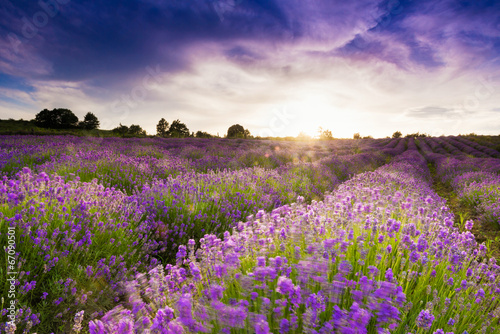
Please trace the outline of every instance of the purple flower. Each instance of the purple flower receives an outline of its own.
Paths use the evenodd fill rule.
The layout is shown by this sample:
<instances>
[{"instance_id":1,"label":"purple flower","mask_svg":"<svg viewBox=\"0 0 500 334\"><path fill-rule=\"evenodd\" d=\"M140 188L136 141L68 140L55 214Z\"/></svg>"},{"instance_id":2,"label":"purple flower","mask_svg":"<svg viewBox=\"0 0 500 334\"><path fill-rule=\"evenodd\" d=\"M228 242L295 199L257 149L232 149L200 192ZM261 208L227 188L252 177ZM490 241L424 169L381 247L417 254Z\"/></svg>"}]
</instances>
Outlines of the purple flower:
<instances>
[{"instance_id":1,"label":"purple flower","mask_svg":"<svg viewBox=\"0 0 500 334\"><path fill-rule=\"evenodd\" d=\"M392 282L393 280L393 273L391 268L388 268L386 271L385 276L385 280L389 282Z\"/></svg>"},{"instance_id":2,"label":"purple flower","mask_svg":"<svg viewBox=\"0 0 500 334\"><path fill-rule=\"evenodd\" d=\"M469 230L470 231L473 227L473 221L471 220L467 220L465 223L465 229Z\"/></svg>"},{"instance_id":3,"label":"purple flower","mask_svg":"<svg viewBox=\"0 0 500 334\"><path fill-rule=\"evenodd\" d=\"M420 328L428 330L429 329L430 329L435 318L434 315L428 310L426 309L421 311L417 317L416 321L416 325Z\"/></svg>"},{"instance_id":4,"label":"purple flower","mask_svg":"<svg viewBox=\"0 0 500 334\"><path fill-rule=\"evenodd\" d=\"M374 266L370 266L368 267L370 275L373 276L377 276L379 272L378 268Z\"/></svg>"},{"instance_id":5,"label":"purple flower","mask_svg":"<svg viewBox=\"0 0 500 334\"><path fill-rule=\"evenodd\" d=\"M284 334L289 332L290 328L290 324L288 320L285 318L280 320L279 328L280 334Z\"/></svg>"},{"instance_id":6,"label":"purple flower","mask_svg":"<svg viewBox=\"0 0 500 334\"><path fill-rule=\"evenodd\" d=\"M89 323L89 328L90 334L106 334L105 328L103 322L99 320L91 320Z\"/></svg>"},{"instance_id":7,"label":"purple flower","mask_svg":"<svg viewBox=\"0 0 500 334\"><path fill-rule=\"evenodd\" d=\"M224 288L219 285L215 284L212 284L210 288L210 296L212 299L213 300L218 300L222 299L223 295Z\"/></svg>"},{"instance_id":8,"label":"purple flower","mask_svg":"<svg viewBox=\"0 0 500 334\"><path fill-rule=\"evenodd\" d=\"M288 296L292 294L294 290L294 285L291 279L288 278L281 275L278 279L276 291L284 295L288 295Z\"/></svg>"},{"instance_id":9,"label":"purple flower","mask_svg":"<svg viewBox=\"0 0 500 334\"><path fill-rule=\"evenodd\" d=\"M338 268L339 272L343 275L348 275L352 270L352 266L349 261L345 260L340 263Z\"/></svg>"},{"instance_id":10,"label":"purple flower","mask_svg":"<svg viewBox=\"0 0 500 334\"><path fill-rule=\"evenodd\" d=\"M255 324L255 334L271 334L268 323L264 316L259 316Z\"/></svg>"},{"instance_id":11,"label":"purple flower","mask_svg":"<svg viewBox=\"0 0 500 334\"><path fill-rule=\"evenodd\" d=\"M420 254L418 252L414 251L412 251L410 255L410 260L412 263L416 263L419 259L420 258Z\"/></svg>"},{"instance_id":12,"label":"purple flower","mask_svg":"<svg viewBox=\"0 0 500 334\"><path fill-rule=\"evenodd\" d=\"M167 327L166 327L170 321L174 318L174 310L168 307L163 308L165 309L159 309L154 319L153 318L153 323L150 329L155 331L155 329L160 330L167 329Z\"/></svg>"}]
</instances>

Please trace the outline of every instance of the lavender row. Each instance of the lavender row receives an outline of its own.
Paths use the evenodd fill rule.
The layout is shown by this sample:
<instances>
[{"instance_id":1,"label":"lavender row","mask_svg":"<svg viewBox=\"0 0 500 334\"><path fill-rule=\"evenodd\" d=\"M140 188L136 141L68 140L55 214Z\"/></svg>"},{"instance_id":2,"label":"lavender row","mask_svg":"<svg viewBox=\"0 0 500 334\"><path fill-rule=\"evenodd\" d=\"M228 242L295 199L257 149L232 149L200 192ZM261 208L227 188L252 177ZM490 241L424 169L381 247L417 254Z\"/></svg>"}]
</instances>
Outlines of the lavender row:
<instances>
[{"instance_id":1,"label":"lavender row","mask_svg":"<svg viewBox=\"0 0 500 334\"><path fill-rule=\"evenodd\" d=\"M500 268L494 259L484 262L485 246L477 244L469 230L473 223L468 221L463 232L453 226L453 215L439 196L430 187L430 176L425 159L414 150L409 150L394 161L376 170L359 175L341 185L336 192L321 201L307 204L299 197L297 203L276 208L270 214L261 211L220 238L209 234L200 240L202 246L196 251L194 239L178 249L176 265L160 266L122 285L128 298L102 318L90 322L89 333L258 333L492 333L498 331L500 285L499 280Z\"/></svg>"},{"instance_id":2,"label":"lavender row","mask_svg":"<svg viewBox=\"0 0 500 334\"><path fill-rule=\"evenodd\" d=\"M492 157L499 158L500 158L500 152L494 149L480 144L467 139L463 137L459 136L460 137L455 137L456 140L461 142L477 150L485 153Z\"/></svg>"},{"instance_id":3,"label":"lavender row","mask_svg":"<svg viewBox=\"0 0 500 334\"><path fill-rule=\"evenodd\" d=\"M500 159L490 158L469 158L460 160L455 158L439 158L435 160L436 162L436 168L437 176L441 181L451 185L457 196L464 204L475 209L480 214L482 221L489 221L500 224Z\"/></svg>"},{"instance_id":4,"label":"lavender row","mask_svg":"<svg viewBox=\"0 0 500 334\"><path fill-rule=\"evenodd\" d=\"M466 154L474 157L483 158L488 158L491 156L483 152L479 151L472 147L462 142L457 140L454 138L449 137L448 139L447 137L447 142Z\"/></svg>"},{"instance_id":5,"label":"lavender row","mask_svg":"<svg viewBox=\"0 0 500 334\"><path fill-rule=\"evenodd\" d=\"M493 157L498 158L500 157L500 152L495 150L478 144L470 141L462 137L440 137L436 138L430 138L418 139L425 143L432 149L434 153L441 154L445 155L450 154L456 157L465 156L475 157L480 158L489 158Z\"/></svg>"},{"instance_id":6,"label":"lavender row","mask_svg":"<svg viewBox=\"0 0 500 334\"><path fill-rule=\"evenodd\" d=\"M88 320L102 315L102 311L110 308L123 298L118 292L118 283L132 277L139 271L148 271L161 261L165 263L174 259L179 244L185 243L191 238L198 239L208 232L219 235L258 210L268 210L293 201L301 193L308 200L322 198L324 192L334 189L340 182L357 173L375 168L386 162L386 156L377 154L360 154L356 155L324 158L315 162L287 164L273 170L256 167L232 171L201 173L184 172L175 177L169 176L164 179L154 179L138 188L131 196L119 190L102 186L96 177L92 182L83 182L78 176L66 177L33 172L26 167L13 178L4 176L0 184L0 217L7 223L1 225L1 240L6 242L7 225L16 228L16 261L20 275L16 282L19 293L21 330L32 326L41 332L49 332L60 326L66 326L68 315L78 309L84 309ZM5 283L5 272L0 273ZM7 315L4 307L1 315Z\"/></svg>"},{"instance_id":7,"label":"lavender row","mask_svg":"<svg viewBox=\"0 0 500 334\"><path fill-rule=\"evenodd\" d=\"M324 158L366 152L371 153L370 144L376 141L370 140L345 140L316 142L254 141L214 139L173 139L155 138L133 139L103 138L92 138L65 136L47 136L43 137L29 136L2 136L0 140L0 174L13 176L26 166L35 172L54 173L66 178L80 177L82 181L89 182L96 178L106 187L114 187L130 194L141 189L144 184L150 184L156 179L162 179L188 173L204 173L223 170L237 170L252 167L259 167L273 169L289 164L296 164L314 162Z\"/></svg>"},{"instance_id":8,"label":"lavender row","mask_svg":"<svg viewBox=\"0 0 500 334\"><path fill-rule=\"evenodd\" d=\"M436 169L436 176L439 181L452 187L453 190L462 203L478 212L482 221L489 221L500 224L500 159L490 158L472 158L464 155L452 156L434 153L426 141L419 141L419 147L426 159L434 165ZM472 156L478 156L476 153Z\"/></svg>"}]
</instances>

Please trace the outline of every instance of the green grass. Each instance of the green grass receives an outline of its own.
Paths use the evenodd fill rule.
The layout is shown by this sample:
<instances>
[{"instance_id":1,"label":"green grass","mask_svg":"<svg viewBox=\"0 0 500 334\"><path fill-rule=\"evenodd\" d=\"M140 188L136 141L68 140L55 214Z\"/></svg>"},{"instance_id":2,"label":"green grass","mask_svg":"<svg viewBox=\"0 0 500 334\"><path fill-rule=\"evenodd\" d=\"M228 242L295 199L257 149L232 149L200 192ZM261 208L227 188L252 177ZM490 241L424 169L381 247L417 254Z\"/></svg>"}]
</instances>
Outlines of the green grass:
<instances>
[{"instance_id":1,"label":"green grass","mask_svg":"<svg viewBox=\"0 0 500 334\"><path fill-rule=\"evenodd\" d=\"M125 137L127 136L122 136L110 130L102 130L98 129L94 130L74 129L47 129L36 126L32 121L20 120L4 120L0 119L0 135L67 135L95 137Z\"/></svg>"}]
</instances>

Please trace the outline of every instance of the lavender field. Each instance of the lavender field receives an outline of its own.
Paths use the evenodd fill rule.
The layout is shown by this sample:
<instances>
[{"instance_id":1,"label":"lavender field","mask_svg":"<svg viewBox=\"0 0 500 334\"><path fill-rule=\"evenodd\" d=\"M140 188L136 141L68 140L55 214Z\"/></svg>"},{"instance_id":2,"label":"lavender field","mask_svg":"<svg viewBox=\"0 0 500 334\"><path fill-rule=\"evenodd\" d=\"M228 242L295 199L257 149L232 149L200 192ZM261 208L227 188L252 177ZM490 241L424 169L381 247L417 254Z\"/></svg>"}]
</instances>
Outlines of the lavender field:
<instances>
[{"instance_id":1,"label":"lavender field","mask_svg":"<svg viewBox=\"0 0 500 334\"><path fill-rule=\"evenodd\" d=\"M429 137L382 139L285 141L229 139L167 138L107 138L60 136L0 136L0 239L5 248L0 269L2 305L0 333L176 333L345 333L438 333L447 334L500 333L500 267L494 258L500 255L500 155L497 137ZM16 298L15 308L5 301L11 292ZM15 327L9 320L14 313Z\"/></svg>"}]
</instances>

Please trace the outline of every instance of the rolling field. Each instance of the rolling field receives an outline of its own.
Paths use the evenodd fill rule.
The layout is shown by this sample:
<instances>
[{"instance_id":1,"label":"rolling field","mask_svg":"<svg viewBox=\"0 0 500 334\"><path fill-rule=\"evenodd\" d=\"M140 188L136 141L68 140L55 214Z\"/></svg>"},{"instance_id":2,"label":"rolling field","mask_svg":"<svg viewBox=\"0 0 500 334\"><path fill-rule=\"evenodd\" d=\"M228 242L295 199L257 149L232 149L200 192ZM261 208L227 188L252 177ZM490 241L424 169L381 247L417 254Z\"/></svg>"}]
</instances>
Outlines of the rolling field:
<instances>
[{"instance_id":1,"label":"rolling field","mask_svg":"<svg viewBox=\"0 0 500 334\"><path fill-rule=\"evenodd\" d=\"M500 257L500 138L476 136L307 141L232 140L222 139L108 138L22 135L0 137L0 242L6 247L0 258L0 293L2 297L0 333L406 333L500 333L500 268L494 259ZM16 328L4 324L15 317Z\"/></svg>"}]
</instances>

